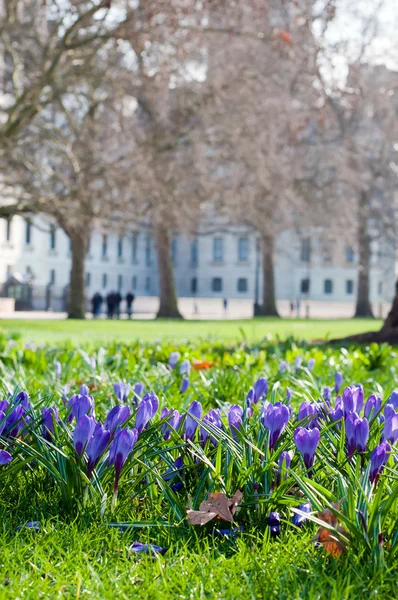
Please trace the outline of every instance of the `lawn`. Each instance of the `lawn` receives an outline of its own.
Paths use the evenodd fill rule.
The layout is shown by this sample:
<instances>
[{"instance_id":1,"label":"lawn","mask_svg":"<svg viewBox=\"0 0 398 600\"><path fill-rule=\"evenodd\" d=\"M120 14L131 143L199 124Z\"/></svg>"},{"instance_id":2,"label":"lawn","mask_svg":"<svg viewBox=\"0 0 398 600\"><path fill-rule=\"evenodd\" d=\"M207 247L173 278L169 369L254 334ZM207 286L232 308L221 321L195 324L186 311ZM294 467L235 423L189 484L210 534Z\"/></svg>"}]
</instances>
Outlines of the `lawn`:
<instances>
[{"instance_id":1,"label":"lawn","mask_svg":"<svg viewBox=\"0 0 398 600\"><path fill-rule=\"evenodd\" d=\"M267 336L278 336L282 339L292 336L298 339L312 340L343 336L381 328L381 321L364 319L319 320L273 319L198 321L142 320L125 321L89 320L85 321L55 320L0 320L0 328L9 331L17 331L22 334L24 341L36 343L51 342L68 339L76 343L88 341L110 341L117 340L127 342L136 339L147 341L168 340L173 342L209 338L231 341L246 339L253 342L263 339Z\"/></svg>"},{"instance_id":2,"label":"lawn","mask_svg":"<svg viewBox=\"0 0 398 600\"><path fill-rule=\"evenodd\" d=\"M306 325L309 337L322 335L319 321L303 322L264 321L169 324L165 322L112 323L40 322L9 322L11 331L26 327L21 342L0 334L0 457L0 534L1 556L0 598L191 599L356 599L361 597L390 599L398 597L398 473L396 469L398 428L397 357L391 347L373 345L361 348L318 347L302 341L258 340L271 325L283 336L283 325ZM244 495L232 523L216 517L204 526L189 524L187 507L198 511L202 501L215 492L230 498L239 489ZM217 341L133 342L135 325L150 337L157 326L166 338L176 326L183 340L194 327L198 338L218 331ZM133 448L118 446L121 457L128 452L121 468L117 497L113 497L117 461L112 462L112 444L135 427L138 431ZM295 435L300 428L319 439L310 464ZM91 440L108 435L90 474L89 466L95 444L79 447L79 440ZM264 332L243 343L239 324L261 327ZM376 322L337 321L341 334L348 332L342 327L375 326ZM114 327L126 341L107 341L103 333ZM32 346L28 341L41 342L54 325L57 330L46 346ZM306 520L295 522L296 508L307 504ZM149 544L148 554L132 552L132 543ZM69 326L76 328L69 340L60 340ZM391 444L382 457L383 435ZM118 418L117 424L111 426L110 409ZM39 522L36 529L23 526L30 521ZM164 555L155 552L154 544L167 550ZM91 342L85 347L75 345L87 339ZM229 327L230 337L219 335ZM132 387L115 386L124 381ZM164 414L165 407L177 411Z\"/></svg>"}]
</instances>

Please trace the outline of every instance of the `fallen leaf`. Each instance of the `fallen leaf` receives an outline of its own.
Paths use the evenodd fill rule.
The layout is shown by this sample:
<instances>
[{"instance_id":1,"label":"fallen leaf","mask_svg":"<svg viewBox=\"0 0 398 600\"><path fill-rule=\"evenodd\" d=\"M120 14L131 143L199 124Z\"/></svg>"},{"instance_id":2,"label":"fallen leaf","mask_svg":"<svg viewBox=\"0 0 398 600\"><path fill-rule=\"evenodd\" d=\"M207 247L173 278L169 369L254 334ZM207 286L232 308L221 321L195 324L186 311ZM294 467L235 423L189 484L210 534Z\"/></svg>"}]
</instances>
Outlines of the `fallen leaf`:
<instances>
[{"instance_id":1,"label":"fallen leaf","mask_svg":"<svg viewBox=\"0 0 398 600\"><path fill-rule=\"evenodd\" d=\"M201 360L194 360L192 364L192 368L195 370L205 370L209 369L214 366L215 366L216 363L204 360L200 361Z\"/></svg>"},{"instance_id":2,"label":"fallen leaf","mask_svg":"<svg viewBox=\"0 0 398 600\"><path fill-rule=\"evenodd\" d=\"M239 489L229 500L224 493L213 493L209 494L207 499L202 502L198 511L187 509L187 516L189 524L196 525L204 525L214 519L218 519L233 523L233 516L242 500L243 496L242 492Z\"/></svg>"},{"instance_id":3,"label":"fallen leaf","mask_svg":"<svg viewBox=\"0 0 398 600\"><path fill-rule=\"evenodd\" d=\"M332 556L337 557L346 549L346 542L339 537L331 529L321 526L320 526L313 541L321 543L325 549L326 552ZM347 531L343 528L338 519L338 517L334 512L329 509L326 509L318 513L318 518L323 521L328 525L334 528L337 533L342 535L348 537ZM332 505L335 510L340 511L342 501L341 501Z\"/></svg>"}]
</instances>

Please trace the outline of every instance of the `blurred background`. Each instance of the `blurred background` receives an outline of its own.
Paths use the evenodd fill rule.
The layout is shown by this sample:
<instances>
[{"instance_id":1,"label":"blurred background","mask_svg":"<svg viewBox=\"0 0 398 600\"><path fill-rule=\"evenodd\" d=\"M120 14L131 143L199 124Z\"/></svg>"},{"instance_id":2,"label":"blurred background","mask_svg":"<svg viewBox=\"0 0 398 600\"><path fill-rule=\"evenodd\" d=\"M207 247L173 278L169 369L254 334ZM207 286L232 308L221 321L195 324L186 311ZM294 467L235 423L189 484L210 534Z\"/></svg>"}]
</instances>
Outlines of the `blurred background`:
<instances>
[{"instance_id":1,"label":"blurred background","mask_svg":"<svg viewBox=\"0 0 398 600\"><path fill-rule=\"evenodd\" d=\"M307 318L386 317L395 294L397 221L398 7L395 0L150 0L0 0L0 315L31 313L84 318L88 312L97 317L135 317L238 318L259 315Z\"/></svg>"}]
</instances>

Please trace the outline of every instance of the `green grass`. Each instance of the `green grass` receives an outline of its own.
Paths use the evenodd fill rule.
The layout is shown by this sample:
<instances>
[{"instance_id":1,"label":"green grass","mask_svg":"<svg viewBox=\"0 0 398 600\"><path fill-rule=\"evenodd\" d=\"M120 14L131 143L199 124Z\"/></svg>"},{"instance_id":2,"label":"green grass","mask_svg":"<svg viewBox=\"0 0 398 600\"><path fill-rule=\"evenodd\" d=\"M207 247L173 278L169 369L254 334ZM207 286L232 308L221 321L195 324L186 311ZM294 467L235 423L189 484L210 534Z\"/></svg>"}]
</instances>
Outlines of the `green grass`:
<instances>
[{"instance_id":1,"label":"green grass","mask_svg":"<svg viewBox=\"0 0 398 600\"><path fill-rule=\"evenodd\" d=\"M102 518L94 504L68 510L61 497L56 469L48 472L37 464L18 467L16 458L11 464L0 468L0 599L113 599L217 599L344 600L397 598L398 547L391 548L391 530L384 548L371 551L366 547L360 522L351 546L338 558L332 558L312 543L318 525L308 521L300 531L292 527L287 506L303 500L284 494L273 500L274 492L264 493L257 512L238 514L238 523L245 526L243 534L234 539L214 536L209 528L193 527L169 511L169 501L156 485L143 490L141 473L137 478L138 489L132 474L124 476L116 512ZM333 386L335 370L342 371L344 383L363 382L366 397L375 392L386 399L398 381L398 361L395 352L388 345L345 349L301 343L255 342L267 333L287 336L295 326L303 332L302 337L321 337L330 331L333 336L378 327L378 321L294 321L260 320L232 322L122 322L4 321L1 328L22 333L24 342L50 340L50 345L34 350L11 344L0 334L0 383L12 390L17 386L27 389L36 404L55 405L65 412L60 396L63 385L69 382L71 394L83 383L91 384L96 404L96 418L102 420L114 400L113 382L144 380L146 389L155 391L164 405L184 410L194 398L202 403L205 410L217 406L227 408L230 403L242 403L249 388L259 375L267 375L270 387L281 381L281 399L287 386L293 391L292 405L295 409L305 399L318 398L325 384ZM355 470L344 466L345 458L336 464L334 452L318 451L314 480L339 500L344 495L338 488L339 475L350 484L346 495L360 491ZM205 358L216 363L209 371L192 371L189 392L184 395L179 394L181 375L165 367L170 351L178 348L182 358ZM133 541L153 543L169 548L164 557L134 555L128 550ZM265 519L270 510L280 510L283 519L280 538L270 539ZM234 491L237 477L241 477L246 502L250 503L251 468L260 469L260 463L241 468L229 486ZM193 466L188 491L181 496L182 513L195 496L198 484ZM391 458L385 499L397 492L397 474ZM143 340L169 336L173 344L132 343L138 329ZM18 524L39 519L43 525L38 533L24 529L17 531ZM396 534L397 503L393 504L386 519ZM110 522L130 522L134 526L123 532L106 525ZM220 341L209 344L193 339L217 334ZM125 339L129 343L113 342L101 348L96 339ZM278 370L281 359L289 362L289 370L281 375ZM62 363L62 373L58 379L54 372L54 359ZM240 325L253 343L241 344ZM75 342L89 341L87 353L76 348ZM293 366L296 356L303 358L303 367L296 372ZM305 368L310 357L317 360L312 372ZM214 482L210 474L203 482L207 490ZM193 342L177 344L178 339L189 337ZM145 459L157 465L158 455ZM112 489L104 478L109 500ZM15 448L20 442L14 441L10 450L16 455ZM156 440L156 433L148 432L148 439ZM228 478L223 471L213 478ZM253 458L251 451L241 464ZM296 459L296 472L303 472ZM160 520L173 526L157 525Z\"/></svg>"},{"instance_id":2,"label":"green grass","mask_svg":"<svg viewBox=\"0 0 398 600\"><path fill-rule=\"evenodd\" d=\"M256 532L233 542L210 538L189 543L182 542L171 548L164 557L156 558L132 555L127 548L138 535L128 531L124 533L98 526L85 527L81 522L69 525L48 521L38 534L27 531L12 533L3 526L3 532L0 536L1 554L0 598L22 598L32 600L39 598L152 599L228 599L250 600L259 598L300 599L356 600L361 597L390 599L397 597L396 563L382 573L369 561L358 561L353 555L339 560L325 558L322 552L313 547L310 534L284 536L276 541Z\"/></svg>"},{"instance_id":3,"label":"green grass","mask_svg":"<svg viewBox=\"0 0 398 600\"><path fill-rule=\"evenodd\" d=\"M174 343L185 339L194 340L212 337L228 341L241 340L243 336L251 342L259 341L268 335L278 336L282 339L292 336L298 339L310 340L337 337L379 329L381 325L381 320L354 319L318 320L274 319L199 321L185 321L177 322L169 320L138 321L109 321L103 320L97 321L49 320L0 320L0 329L20 332L25 342L42 343L68 339L76 343L87 341L121 341L128 342L134 339L145 341L168 340Z\"/></svg>"}]
</instances>

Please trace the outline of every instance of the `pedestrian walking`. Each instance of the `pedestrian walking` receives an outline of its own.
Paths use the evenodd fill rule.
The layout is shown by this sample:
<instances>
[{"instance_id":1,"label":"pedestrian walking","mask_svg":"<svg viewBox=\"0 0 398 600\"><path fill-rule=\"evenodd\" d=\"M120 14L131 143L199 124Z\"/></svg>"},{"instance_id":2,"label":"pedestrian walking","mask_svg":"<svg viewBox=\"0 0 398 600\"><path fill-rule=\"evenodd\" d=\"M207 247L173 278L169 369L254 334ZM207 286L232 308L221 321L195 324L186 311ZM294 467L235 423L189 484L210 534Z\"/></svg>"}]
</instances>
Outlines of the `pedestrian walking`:
<instances>
[{"instance_id":1,"label":"pedestrian walking","mask_svg":"<svg viewBox=\"0 0 398 600\"><path fill-rule=\"evenodd\" d=\"M100 315L101 308L103 302L103 298L99 292L96 292L92 298L91 300L93 317L96 318Z\"/></svg>"},{"instance_id":2,"label":"pedestrian walking","mask_svg":"<svg viewBox=\"0 0 398 600\"><path fill-rule=\"evenodd\" d=\"M122 297L119 291L114 294L115 312L117 319L119 319L121 310L120 310L122 299Z\"/></svg>"},{"instance_id":3,"label":"pedestrian walking","mask_svg":"<svg viewBox=\"0 0 398 600\"><path fill-rule=\"evenodd\" d=\"M131 291L127 293L126 298L126 306L128 318L131 319L133 310L133 303L135 299L135 296Z\"/></svg>"},{"instance_id":4,"label":"pedestrian walking","mask_svg":"<svg viewBox=\"0 0 398 600\"><path fill-rule=\"evenodd\" d=\"M113 319L115 307L115 296L114 292L110 291L106 297L107 309L107 315L109 319Z\"/></svg>"}]
</instances>

